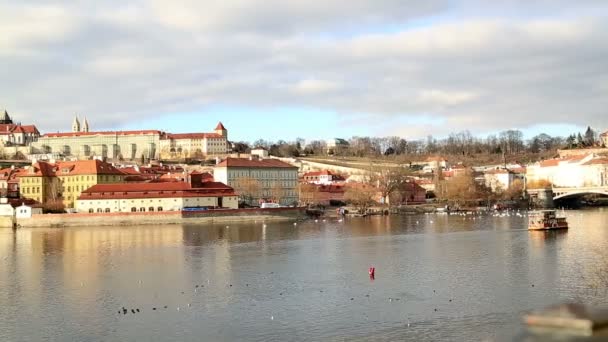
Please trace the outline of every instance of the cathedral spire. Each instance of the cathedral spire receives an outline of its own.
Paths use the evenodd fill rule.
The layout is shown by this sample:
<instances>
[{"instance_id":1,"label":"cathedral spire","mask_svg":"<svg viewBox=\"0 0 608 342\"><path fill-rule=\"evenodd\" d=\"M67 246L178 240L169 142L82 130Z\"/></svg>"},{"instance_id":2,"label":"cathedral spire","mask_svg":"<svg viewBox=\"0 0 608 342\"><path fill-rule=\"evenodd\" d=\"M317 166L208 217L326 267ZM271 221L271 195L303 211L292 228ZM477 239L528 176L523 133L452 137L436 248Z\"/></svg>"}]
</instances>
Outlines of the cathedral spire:
<instances>
[{"instance_id":1,"label":"cathedral spire","mask_svg":"<svg viewBox=\"0 0 608 342\"><path fill-rule=\"evenodd\" d=\"M72 132L80 132L80 123L78 117L78 115L77 114L74 118L72 125Z\"/></svg>"},{"instance_id":2,"label":"cathedral spire","mask_svg":"<svg viewBox=\"0 0 608 342\"><path fill-rule=\"evenodd\" d=\"M7 111L5 110L3 114L0 118L0 124L11 124L13 123L12 120L9 115Z\"/></svg>"},{"instance_id":3,"label":"cathedral spire","mask_svg":"<svg viewBox=\"0 0 608 342\"><path fill-rule=\"evenodd\" d=\"M85 116L84 118L81 129L82 132L89 132L89 124Z\"/></svg>"}]
</instances>

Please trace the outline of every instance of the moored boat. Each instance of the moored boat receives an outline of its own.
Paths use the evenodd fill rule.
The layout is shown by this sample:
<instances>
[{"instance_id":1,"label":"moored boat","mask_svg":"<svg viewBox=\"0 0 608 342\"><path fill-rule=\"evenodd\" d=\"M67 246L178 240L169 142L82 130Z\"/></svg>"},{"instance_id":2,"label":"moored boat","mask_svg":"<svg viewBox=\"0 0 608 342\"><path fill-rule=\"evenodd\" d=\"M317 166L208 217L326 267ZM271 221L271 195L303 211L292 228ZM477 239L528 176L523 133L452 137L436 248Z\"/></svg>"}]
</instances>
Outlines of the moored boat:
<instances>
[{"instance_id":1,"label":"moored boat","mask_svg":"<svg viewBox=\"0 0 608 342\"><path fill-rule=\"evenodd\" d=\"M530 212L528 216L529 220L528 230L542 230L563 229L567 229L568 225L567 221L565 217L558 217L555 210L542 210L538 211L534 211Z\"/></svg>"}]
</instances>

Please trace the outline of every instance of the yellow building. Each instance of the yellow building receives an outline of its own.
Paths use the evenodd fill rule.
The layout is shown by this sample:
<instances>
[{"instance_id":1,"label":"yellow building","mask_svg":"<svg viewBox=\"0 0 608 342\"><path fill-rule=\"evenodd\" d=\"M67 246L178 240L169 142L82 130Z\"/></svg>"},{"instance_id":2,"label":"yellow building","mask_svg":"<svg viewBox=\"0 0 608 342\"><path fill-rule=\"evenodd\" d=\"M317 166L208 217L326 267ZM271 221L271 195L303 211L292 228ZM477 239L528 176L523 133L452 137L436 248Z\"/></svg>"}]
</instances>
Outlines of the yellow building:
<instances>
[{"instance_id":1,"label":"yellow building","mask_svg":"<svg viewBox=\"0 0 608 342\"><path fill-rule=\"evenodd\" d=\"M47 205L52 204L59 206L62 204L66 208L73 208L75 201L83 191L97 184L114 183L119 183L123 181L125 175L119 170L110 164L97 160L86 160L82 161L64 161L53 163L43 162L39 162L29 167L19 176L20 194L22 198L30 198Z\"/></svg>"}]
</instances>

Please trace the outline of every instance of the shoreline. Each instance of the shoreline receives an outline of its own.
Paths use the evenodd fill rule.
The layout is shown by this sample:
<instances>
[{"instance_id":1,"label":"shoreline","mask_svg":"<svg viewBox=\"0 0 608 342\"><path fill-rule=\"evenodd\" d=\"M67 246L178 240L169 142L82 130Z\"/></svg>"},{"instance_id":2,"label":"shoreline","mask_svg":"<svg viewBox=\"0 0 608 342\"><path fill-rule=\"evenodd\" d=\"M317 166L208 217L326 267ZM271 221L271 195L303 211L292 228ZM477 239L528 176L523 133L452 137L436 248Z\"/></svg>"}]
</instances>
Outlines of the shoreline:
<instances>
[{"instance_id":1,"label":"shoreline","mask_svg":"<svg viewBox=\"0 0 608 342\"><path fill-rule=\"evenodd\" d=\"M122 226L127 227L131 226L152 225L191 224L264 221L299 220L306 218L305 208L298 207L296 208L234 209L220 210L210 210L198 212L176 211L168 212L98 213L47 214L34 215L30 218L19 218L15 219L18 228L59 228L101 226ZM0 217L0 228L13 228L13 219L10 217Z\"/></svg>"}]
</instances>

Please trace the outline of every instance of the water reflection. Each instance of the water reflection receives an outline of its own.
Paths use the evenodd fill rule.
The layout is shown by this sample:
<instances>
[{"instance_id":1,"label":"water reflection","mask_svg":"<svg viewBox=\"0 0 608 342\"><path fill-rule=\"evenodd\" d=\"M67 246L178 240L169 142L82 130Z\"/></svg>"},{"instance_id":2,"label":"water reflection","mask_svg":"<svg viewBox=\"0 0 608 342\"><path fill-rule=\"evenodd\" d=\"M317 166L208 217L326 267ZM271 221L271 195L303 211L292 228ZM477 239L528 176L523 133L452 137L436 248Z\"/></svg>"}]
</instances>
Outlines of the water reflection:
<instances>
[{"instance_id":1,"label":"water reflection","mask_svg":"<svg viewBox=\"0 0 608 342\"><path fill-rule=\"evenodd\" d=\"M247 224L75 229L0 230L0 340L72 340L105 339L117 340L186 339L233 340L237 339L280 340L288 336L298 339L316 340L371 337L388 340L411 338L476 340L514 334L520 329L519 313L562 300L579 299L605 304L607 294L598 287L608 272L607 211L567 212L571 228L567 231L527 232L527 220L522 217L419 215L378 217L298 223L258 222ZM142 314L120 318L116 312L121 306L142 307ZM367 271L370 266L376 267L376 279L371 283ZM152 313L151 307L165 305L172 310ZM404 328L405 318L414 324L408 329Z\"/></svg>"}]
</instances>

